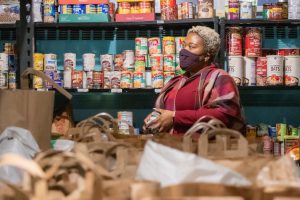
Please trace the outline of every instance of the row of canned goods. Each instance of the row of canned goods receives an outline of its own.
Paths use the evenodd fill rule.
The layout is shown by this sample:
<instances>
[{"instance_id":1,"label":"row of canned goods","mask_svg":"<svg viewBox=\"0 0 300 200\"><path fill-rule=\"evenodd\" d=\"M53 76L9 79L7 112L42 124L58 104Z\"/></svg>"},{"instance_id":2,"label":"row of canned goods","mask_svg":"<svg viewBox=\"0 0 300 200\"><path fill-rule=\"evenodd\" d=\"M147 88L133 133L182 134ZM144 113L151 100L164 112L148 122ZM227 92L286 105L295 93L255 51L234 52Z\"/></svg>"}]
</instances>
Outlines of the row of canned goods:
<instances>
[{"instance_id":1,"label":"row of canned goods","mask_svg":"<svg viewBox=\"0 0 300 200\"><path fill-rule=\"evenodd\" d=\"M110 54L106 54L100 55L100 59L101 71L129 71L144 72L148 69L154 70L160 70L173 72L180 69L179 64L179 54L170 54L164 55L160 54L146 55L134 55L134 51L130 50L125 50L122 54L118 54L114 55ZM34 69L41 71L57 71L57 54L48 54L34 53ZM95 54L87 53L82 55L83 65L83 71L94 71L96 64ZM76 53L64 53L64 70L76 70Z\"/></svg>"},{"instance_id":2,"label":"row of canned goods","mask_svg":"<svg viewBox=\"0 0 300 200\"><path fill-rule=\"evenodd\" d=\"M148 38L141 37L135 38L135 54L138 55L143 55L150 54L148 55L159 54L166 54L164 55L171 54L179 54L180 50L183 48L183 44L185 39L185 37L176 37L166 36L162 38L162 44L160 37Z\"/></svg>"},{"instance_id":3,"label":"row of canned goods","mask_svg":"<svg viewBox=\"0 0 300 200\"><path fill-rule=\"evenodd\" d=\"M282 85L291 86L300 86L300 56L286 56L270 55L266 57L250 58L251 57L234 56L229 56L228 61L228 72L233 78L236 84L240 86L268 86Z\"/></svg>"},{"instance_id":4,"label":"row of canned goods","mask_svg":"<svg viewBox=\"0 0 300 200\"><path fill-rule=\"evenodd\" d=\"M228 29L227 36L227 45L228 55L231 56L242 56L243 54L248 57L260 57L262 52L262 36L260 28L249 28L243 29L240 27L231 27ZM244 44L244 53L243 50L243 42Z\"/></svg>"},{"instance_id":5,"label":"row of canned goods","mask_svg":"<svg viewBox=\"0 0 300 200\"><path fill-rule=\"evenodd\" d=\"M109 5L107 4L80 4L74 5L68 4L66 5L59 5L59 13L62 14L99 14L103 13L104 14L108 14L109 12Z\"/></svg>"},{"instance_id":6,"label":"row of canned goods","mask_svg":"<svg viewBox=\"0 0 300 200\"><path fill-rule=\"evenodd\" d=\"M1 71L0 69L0 89L16 89L16 72L14 71Z\"/></svg>"},{"instance_id":7,"label":"row of canned goods","mask_svg":"<svg viewBox=\"0 0 300 200\"><path fill-rule=\"evenodd\" d=\"M118 5L118 14L128 14L145 13L154 13L154 2L144 1L140 1L142 2L119 2Z\"/></svg>"},{"instance_id":8,"label":"row of canned goods","mask_svg":"<svg viewBox=\"0 0 300 200\"><path fill-rule=\"evenodd\" d=\"M175 76L175 72L152 71L140 72L136 72L122 71L124 72L116 71L107 71L103 72L95 71L90 71L86 72L84 71L68 70L63 71L44 71L45 74L60 86L65 88L82 89L98 89L105 88L103 89L124 88L162 88L169 80ZM40 89L45 87L50 89L53 85L45 81L43 81L40 77L34 76L33 81L33 85L35 89Z\"/></svg>"},{"instance_id":9,"label":"row of canned goods","mask_svg":"<svg viewBox=\"0 0 300 200\"><path fill-rule=\"evenodd\" d=\"M255 18L256 11L256 7L251 3L253 2L245 1L233 0L229 0L228 5L227 19L230 20L247 19L251 19Z\"/></svg>"}]
</instances>

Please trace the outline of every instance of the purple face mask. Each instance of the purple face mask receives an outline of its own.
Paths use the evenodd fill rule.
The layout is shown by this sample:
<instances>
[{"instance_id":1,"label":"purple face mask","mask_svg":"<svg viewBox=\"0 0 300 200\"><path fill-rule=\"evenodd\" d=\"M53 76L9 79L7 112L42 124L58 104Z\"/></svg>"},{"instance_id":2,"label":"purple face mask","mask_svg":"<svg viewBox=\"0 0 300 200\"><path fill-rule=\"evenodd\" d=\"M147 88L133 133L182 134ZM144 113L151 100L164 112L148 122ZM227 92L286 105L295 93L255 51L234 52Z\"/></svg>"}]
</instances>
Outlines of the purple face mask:
<instances>
[{"instance_id":1,"label":"purple face mask","mask_svg":"<svg viewBox=\"0 0 300 200\"><path fill-rule=\"evenodd\" d=\"M180 58L179 56L180 62L180 66L183 70L190 71L188 70L195 66L200 66L201 64L201 60L199 59L199 55L197 55L185 49L182 49L180 52Z\"/></svg>"}]
</instances>

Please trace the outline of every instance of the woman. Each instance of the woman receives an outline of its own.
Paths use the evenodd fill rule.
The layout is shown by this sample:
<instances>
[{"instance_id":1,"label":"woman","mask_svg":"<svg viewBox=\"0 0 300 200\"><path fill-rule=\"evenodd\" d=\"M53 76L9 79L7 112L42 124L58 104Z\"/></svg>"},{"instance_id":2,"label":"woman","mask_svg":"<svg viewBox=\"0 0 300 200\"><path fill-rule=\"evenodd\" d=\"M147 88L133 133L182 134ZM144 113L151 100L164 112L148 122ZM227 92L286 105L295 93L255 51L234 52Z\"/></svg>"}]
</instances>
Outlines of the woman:
<instances>
[{"instance_id":1,"label":"woman","mask_svg":"<svg viewBox=\"0 0 300 200\"><path fill-rule=\"evenodd\" d=\"M238 90L232 78L223 70L219 69L212 63L218 52L220 45L220 41L219 34L210 28L202 26L195 26L188 30L187 36L183 45L184 48L180 51L180 67L187 72L182 75L174 77L162 90L155 104L155 110L161 114L154 120L149 121L150 115L146 116L144 128L156 129L160 132L167 132L171 131L172 134L183 134L201 117L207 115L217 118L227 125L227 127L241 131L244 127L244 120L241 113L239 94Z\"/></svg>"}]
</instances>

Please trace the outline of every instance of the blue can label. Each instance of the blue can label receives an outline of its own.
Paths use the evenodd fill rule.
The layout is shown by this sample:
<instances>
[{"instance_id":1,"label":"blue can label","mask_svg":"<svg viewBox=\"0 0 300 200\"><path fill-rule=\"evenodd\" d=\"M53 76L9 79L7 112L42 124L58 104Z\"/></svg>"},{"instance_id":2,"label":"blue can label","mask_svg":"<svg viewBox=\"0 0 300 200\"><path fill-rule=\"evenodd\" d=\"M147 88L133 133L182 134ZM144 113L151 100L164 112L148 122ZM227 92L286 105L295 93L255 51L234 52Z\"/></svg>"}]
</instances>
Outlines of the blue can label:
<instances>
[{"instance_id":1,"label":"blue can label","mask_svg":"<svg viewBox=\"0 0 300 200\"><path fill-rule=\"evenodd\" d=\"M54 80L54 76L55 72L53 71L44 71L44 72L50 79ZM47 89L52 88L53 85L50 83L46 81L45 80L46 87L49 88Z\"/></svg>"},{"instance_id":2,"label":"blue can label","mask_svg":"<svg viewBox=\"0 0 300 200\"><path fill-rule=\"evenodd\" d=\"M58 71L54 73L54 80L59 86L63 87L63 72L62 71Z\"/></svg>"},{"instance_id":3,"label":"blue can label","mask_svg":"<svg viewBox=\"0 0 300 200\"><path fill-rule=\"evenodd\" d=\"M98 7L97 13L99 14L103 13L104 14L108 14L109 12L109 6L106 4L99 4Z\"/></svg>"},{"instance_id":4,"label":"blue can label","mask_svg":"<svg viewBox=\"0 0 300 200\"><path fill-rule=\"evenodd\" d=\"M55 4L44 4L44 16L53 16L54 18L55 14Z\"/></svg>"},{"instance_id":5,"label":"blue can label","mask_svg":"<svg viewBox=\"0 0 300 200\"><path fill-rule=\"evenodd\" d=\"M73 12L73 5L68 5L70 4L66 5L60 5L59 9L61 10L59 10L60 14L72 14Z\"/></svg>"},{"instance_id":6,"label":"blue can label","mask_svg":"<svg viewBox=\"0 0 300 200\"><path fill-rule=\"evenodd\" d=\"M86 14L86 5L80 4L82 5L73 5L73 14Z\"/></svg>"}]
</instances>

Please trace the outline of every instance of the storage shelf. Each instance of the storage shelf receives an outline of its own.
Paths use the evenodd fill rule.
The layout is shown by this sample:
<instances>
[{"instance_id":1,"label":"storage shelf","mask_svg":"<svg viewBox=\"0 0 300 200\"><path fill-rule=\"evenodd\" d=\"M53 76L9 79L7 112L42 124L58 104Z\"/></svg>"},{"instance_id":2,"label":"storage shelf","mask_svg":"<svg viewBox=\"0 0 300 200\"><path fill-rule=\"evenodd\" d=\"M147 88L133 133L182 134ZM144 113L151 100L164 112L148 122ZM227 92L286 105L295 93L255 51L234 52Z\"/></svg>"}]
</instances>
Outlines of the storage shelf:
<instances>
[{"instance_id":1,"label":"storage shelf","mask_svg":"<svg viewBox=\"0 0 300 200\"><path fill-rule=\"evenodd\" d=\"M16 28L16 24L1 24L0 22L0 29L15 29Z\"/></svg>"},{"instance_id":2,"label":"storage shelf","mask_svg":"<svg viewBox=\"0 0 300 200\"><path fill-rule=\"evenodd\" d=\"M235 25L244 26L259 25L268 26L285 25L300 25L300 20L270 20L258 19L240 20L227 20L223 19L223 23L224 23L227 25ZM222 21L221 22L222 24Z\"/></svg>"}]
</instances>

